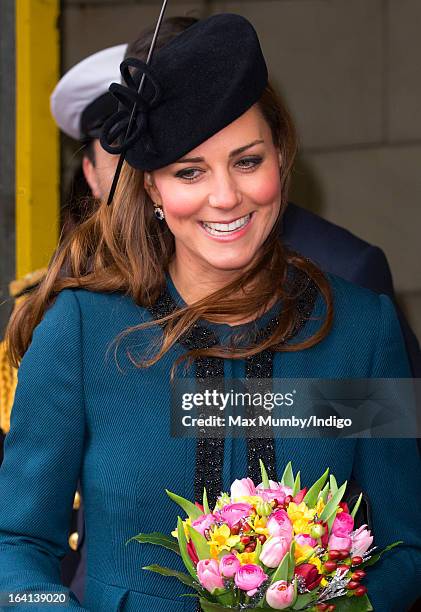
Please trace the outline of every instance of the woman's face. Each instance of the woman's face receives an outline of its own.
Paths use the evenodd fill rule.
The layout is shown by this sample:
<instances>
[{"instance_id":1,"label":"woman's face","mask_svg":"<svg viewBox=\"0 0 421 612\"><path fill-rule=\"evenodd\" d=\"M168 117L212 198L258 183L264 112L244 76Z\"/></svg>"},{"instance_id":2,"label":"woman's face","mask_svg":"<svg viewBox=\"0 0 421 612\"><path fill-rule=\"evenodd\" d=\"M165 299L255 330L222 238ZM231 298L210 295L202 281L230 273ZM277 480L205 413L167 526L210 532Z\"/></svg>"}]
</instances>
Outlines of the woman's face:
<instances>
[{"instance_id":1,"label":"woman's face","mask_svg":"<svg viewBox=\"0 0 421 612\"><path fill-rule=\"evenodd\" d=\"M163 208L167 224L175 238L177 268L180 264L195 268L198 273L241 270L251 262L268 235L279 213L281 197L280 180L280 155L272 140L271 130L255 104L246 113L191 151L176 162L145 175L145 186L155 203Z\"/></svg>"}]
</instances>

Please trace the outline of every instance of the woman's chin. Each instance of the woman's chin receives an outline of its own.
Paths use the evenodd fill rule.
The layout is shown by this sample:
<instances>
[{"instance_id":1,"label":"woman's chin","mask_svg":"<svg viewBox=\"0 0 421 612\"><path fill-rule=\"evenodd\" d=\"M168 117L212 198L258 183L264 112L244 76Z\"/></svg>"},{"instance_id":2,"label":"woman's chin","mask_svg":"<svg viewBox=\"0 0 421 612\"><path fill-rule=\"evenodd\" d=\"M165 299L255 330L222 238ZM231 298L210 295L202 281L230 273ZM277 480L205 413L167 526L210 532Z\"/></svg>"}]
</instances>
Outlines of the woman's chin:
<instances>
[{"instance_id":1,"label":"woman's chin","mask_svg":"<svg viewBox=\"0 0 421 612\"><path fill-rule=\"evenodd\" d=\"M232 258L226 258L211 259L207 260L208 267L216 271L225 272L229 272L242 271L248 266L251 261L251 257L245 258L243 255L242 257Z\"/></svg>"}]
</instances>

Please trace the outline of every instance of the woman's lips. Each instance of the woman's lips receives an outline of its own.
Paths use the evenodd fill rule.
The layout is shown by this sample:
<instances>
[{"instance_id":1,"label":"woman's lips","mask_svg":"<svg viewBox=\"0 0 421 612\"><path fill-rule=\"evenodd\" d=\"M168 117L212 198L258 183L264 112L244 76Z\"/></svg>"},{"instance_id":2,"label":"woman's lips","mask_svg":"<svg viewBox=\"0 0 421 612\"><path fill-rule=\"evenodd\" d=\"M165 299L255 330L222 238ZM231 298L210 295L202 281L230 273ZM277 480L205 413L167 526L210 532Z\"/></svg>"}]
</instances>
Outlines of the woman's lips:
<instances>
[{"instance_id":1,"label":"woman's lips","mask_svg":"<svg viewBox=\"0 0 421 612\"><path fill-rule=\"evenodd\" d=\"M218 231L204 226L203 222L198 222L200 227L207 237L215 240L221 242L230 241L235 240L241 237L245 234L252 223L254 218L254 212L249 213L249 220L245 224L238 228L230 231L219 231L216 233L212 233ZM240 218L241 219L247 216L246 214L244 217ZM226 223L221 225L227 225Z\"/></svg>"}]
</instances>

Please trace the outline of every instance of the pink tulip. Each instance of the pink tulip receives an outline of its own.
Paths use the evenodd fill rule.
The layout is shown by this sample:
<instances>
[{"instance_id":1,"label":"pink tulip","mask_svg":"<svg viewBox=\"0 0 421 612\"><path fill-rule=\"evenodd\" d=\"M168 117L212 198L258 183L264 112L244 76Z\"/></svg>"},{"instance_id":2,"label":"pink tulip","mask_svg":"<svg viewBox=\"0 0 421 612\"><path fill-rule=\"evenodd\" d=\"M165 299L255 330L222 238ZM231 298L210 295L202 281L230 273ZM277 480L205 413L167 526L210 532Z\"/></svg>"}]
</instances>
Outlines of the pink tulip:
<instances>
[{"instance_id":1,"label":"pink tulip","mask_svg":"<svg viewBox=\"0 0 421 612\"><path fill-rule=\"evenodd\" d=\"M349 514L345 512L340 512L342 513L337 514L333 523L331 533L337 536L342 537L348 537L350 533L354 528L354 521L353 517Z\"/></svg>"},{"instance_id":2,"label":"pink tulip","mask_svg":"<svg viewBox=\"0 0 421 612\"><path fill-rule=\"evenodd\" d=\"M256 496L256 489L252 479L248 478L244 478L240 480L237 479L232 483L230 492L231 494L231 499L236 499L247 496Z\"/></svg>"},{"instance_id":3,"label":"pink tulip","mask_svg":"<svg viewBox=\"0 0 421 612\"><path fill-rule=\"evenodd\" d=\"M266 594L266 598L267 602L271 607L275 609L280 610L287 608L292 604L294 597L294 589L293 585L284 580L280 580L273 583L268 589Z\"/></svg>"},{"instance_id":4,"label":"pink tulip","mask_svg":"<svg viewBox=\"0 0 421 612\"><path fill-rule=\"evenodd\" d=\"M301 546L308 546L315 547L317 544L317 540L313 539L310 535L304 534L297 534L294 538L297 543Z\"/></svg>"},{"instance_id":5,"label":"pink tulip","mask_svg":"<svg viewBox=\"0 0 421 612\"><path fill-rule=\"evenodd\" d=\"M280 505L284 503L285 497L292 494L292 489L281 484L277 482L270 480L268 489L264 488L263 484L259 484L256 488L256 494L260 495L264 500L269 502L276 499Z\"/></svg>"},{"instance_id":6,"label":"pink tulip","mask_svg":"<svg viewBox=\"0 0 421 612\"><path fill-rule=\"evenodd\" d=\"M263 545L260 555L260 561L264 563L267 567L272 568L276 568L280 563L290 548L290 541L285 538L281 536L274 536L267 540Z\"/></svg>"},{"instance_id":7,"label":"pink tulip","mask_svg":"<svg viewBox=\"0 0 421 612\"><path fill-rule=\"evenodd\" d=\"M205 535L205 531L211 526L215 523L216 517L212 514L205 514L200 516L191 523L193 528L197 531L202 535Z\"/></svg>"},{"instance_id":8,"label":"pink tulip","mask_svg":"<svg viewBox=\"0 0 421 612\"><path fill-rule=\"evenodd\" d=\"M235 575L234 581L236 586L242 590L247 591L247 595L251 596L255 594L262 583L269 577L265 574L260 566L253 564L246 564L239 567Z\"/></svg>"},{"instance_id":9,"label":"pink tulip","mask_svg":"<svg viewBox=\"0 0 421 612\"><path fill-rule=\"evenodd\" d=\"M222 576L226 578L233 578L236 573L241 566L239 559L233 554L227 554L220 560L219 565L219 570Z\"/></svg>"},{"instance_id":10,"label":"pink tulip","mask_svg":"<svg viewBox=\"0 0 421 612\"><path fill-rule=\"evenodd\" d=\"M253 509L251 505L246 503L233 503L225 506L219 510L218 514L222 521L226 522L231 529L234 525L242 519L247 517L251 515Z\"/></svg>"},{"instance_id":11,"label":"pink tulip","mask_svg":"<svg viewBox=\"0 0 421 612\"><path fill-rule=\"evenodd\" d=\"M336 536L333 534L329 537L328 544L328 548L331 550L344 550L349 551L351 548L352 542L350 537L344 537Z\"/></svg>"},{"instance_id":12,"label":"pink tulip","mask_svg":"<svg viewBox=\"0 0 421 612\"><path fill-rule=\"evenodd\" d=\"M291 543L293 535L293 530L291 522L286 511L281 509L276 511L272 513L267 523L267 527L271 536L282 536Z\"/></svg>"},{"instance_id":13,"label":"pink tulip","mask_svg":"<svg viewBox=\"0 0 421 612\"><path fill-rule=\"evenodd\" d=\"M373 537L370 530L366 529L368 525L363 525L351 534L352 543L351 552L351 556L362 556L371 546L373 541Z\"/></svg>"},{"instance_id":14,"label":"pink tulip","mask_svg":"<svg viewBox=\"0 0 421 612\"><path fill-rule=\"evenodd\" d=\"M219 565L217 560L213 559L207 559L203 560L200 560L197 565L197 574L199 581L203 587L211 593L216 589L224 587L223 581L219 571Z\"/></svg>"},{"instance_id":15,"label":"pink tulip","mask_svg":"<svg viewBox=\"0 0 421 612\"><path fill-rule=\"evenodd\" d=\"M293 497L293 502L297 504L300 504L303 500L307 492L307 487L306 487L302 489Z\"/></svg>"}]
</instances>

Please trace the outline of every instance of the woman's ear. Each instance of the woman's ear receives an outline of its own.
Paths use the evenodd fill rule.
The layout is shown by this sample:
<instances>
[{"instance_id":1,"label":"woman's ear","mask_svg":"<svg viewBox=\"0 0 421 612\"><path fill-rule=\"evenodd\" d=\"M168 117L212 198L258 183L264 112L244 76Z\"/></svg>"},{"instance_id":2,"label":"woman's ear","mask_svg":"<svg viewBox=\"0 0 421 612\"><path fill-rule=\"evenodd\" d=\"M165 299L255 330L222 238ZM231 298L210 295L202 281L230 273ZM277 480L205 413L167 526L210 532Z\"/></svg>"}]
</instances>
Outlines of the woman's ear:
<instances>
[{"instance_id":1,"label":"woman's ear","mask_svg":"<svg viewBox=\"0 0 421 612\"><path fill-rule=\"evenodd\" d=\"M149 173L145 172L144 175L144 187L150 197L155 205L160 206L162 204L159 192L155 185L151 176Z\"/></svg>"},{"instance_id":2,"label":"woman's ear","mask_svg":"<svg viewBox=\"0 0 421 612\"><path fill-rule=\"evenodd\" d=\"M101 199L101 193L100 186L97 175L95 166L94 165L87 155L84 155L82 161L82 169L86 180L91 190L93 197L97 199Z\"/></svg>"}]
</instances>

